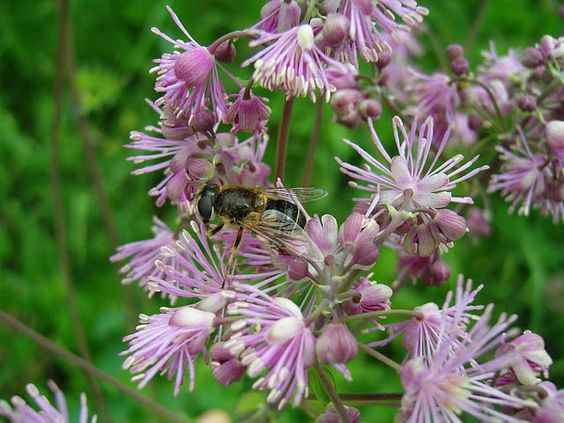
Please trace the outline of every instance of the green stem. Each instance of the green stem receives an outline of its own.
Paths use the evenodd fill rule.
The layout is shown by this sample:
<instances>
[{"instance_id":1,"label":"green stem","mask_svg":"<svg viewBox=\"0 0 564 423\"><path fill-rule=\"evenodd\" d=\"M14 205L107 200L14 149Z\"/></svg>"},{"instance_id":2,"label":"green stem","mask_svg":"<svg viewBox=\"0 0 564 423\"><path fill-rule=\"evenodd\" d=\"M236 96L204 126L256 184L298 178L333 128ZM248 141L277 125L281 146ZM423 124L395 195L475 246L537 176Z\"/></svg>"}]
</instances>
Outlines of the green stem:
<instances>
[{"instance_id":1,"label":"green stem","mask_svg":"<svg viewBox=\"0 0 564 423\"><path fill-rule=\"evenodd\" d=\"M331 382L320 365L317 362L314 367L320 378L320 379L326 390L341 419L341 423L349 423L347 411L339 395L335 390Z\"/></svg>"},{"instance_id":2,"label":"green stem","mask_svg":"<svg viewBox=\"0 0 564 423\"><path fill-rule=\"evenodd\" d=\"M179 423L188 423L189 421L186 417L177 415L157 402L140 394L137 390L130 388L111 376L102 371L85 359L70 352L32 329L8 313L0 310L0 321L25 336L29 338L43 348L59 356L92 375L106 382L122 392L137 402L151 410L156 414L163 416L166 420Z\"/></svg>"},{"instance_id":3,"label":"green stem","mask_svg":"<svg viewBox=\"0 0 564 423\"><path fill-rule=\"evenodd\" d=\"M382 362L386 364L398 372L401 372L402 366L398 363L379 352L359 342L358 345L363 351Z\"/></svg>"},{"instance_id":4,"label":"green stem","mask_svg":"<svg viewBox=\"0 0 564 423\"><path fill-rule=\"evenodd\" d=\"M288 141L289 131L294 101L293 97L284 100L283 112L278 134L277 144L276 165L275 175L282 180L284 177L286 160Z\"/></svg>"},{"instance_id":5,"label":"green stem","mask_svg":"<svg viewBox=\"0 0 564 423\"><path fill-rule=\"evenodd\" d=\"M391 310L382 310L346 316L345 319L347 321L362 320L360 319L373 318L394 315L400 315L412 317L418 313L412 310L396 309Z\"/></svg>"}]
</instances>

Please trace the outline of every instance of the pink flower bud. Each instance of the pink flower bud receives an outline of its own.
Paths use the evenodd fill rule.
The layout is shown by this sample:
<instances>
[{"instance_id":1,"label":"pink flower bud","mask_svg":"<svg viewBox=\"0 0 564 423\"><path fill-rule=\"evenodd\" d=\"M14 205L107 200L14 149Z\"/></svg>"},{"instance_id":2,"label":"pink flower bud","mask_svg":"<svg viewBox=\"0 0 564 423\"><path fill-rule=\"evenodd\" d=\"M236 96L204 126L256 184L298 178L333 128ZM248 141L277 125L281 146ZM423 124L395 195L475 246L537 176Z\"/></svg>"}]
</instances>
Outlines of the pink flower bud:
<instances>
[{"instance_id":1,"label":"pink flower bud","mask_svg":"<svg viewBox=\"0 0 564 423\"><path fill-rule=\"evenodd\" d=\"M213 171L213 167L212 163L208 160L201 158L197 158L191 157L186 160L186 172L188 176L191 180L206 180L212 175Z\"/></svg>"},{"instance_id":2,"label":"pink flower bud","mask_svg":"<svg viewBox=\"0 0 564 423\"><path fill-rule=\"evenodd\" d=\"M325 41L329 47L337 47L343 44L343 42L347 39L350 25L349 19L345 16L341 14L336 13L332 13L327 16L322 32L323 37Z\"/></svg>"},{"instance_id":3,"label":"pink flower bud","mask_svg":"<svg viewBox=\"0 0 564 423\"><path fill-rule=\"evenodd\" d=\"M363 98L363 94L359 91L355 89L343 89L339 90L332 95L330 104L335 111L339 115L346 115L353 111L357 109L359 103Z\"/></svg>"},{"instance_id":4,"label":"pink flower bud","mask_svg":"<svg viewBox=\"0 0 564 423\"><path fill-rule=\"evenodd\" d=\"M315 423L341 423L341 418L334 405L331 402L326 408L324 412L315 420ZM345 407L349 423L359 423L361 415L359 410L355 408L351 407Z\"/></svg>"},{"instance_id":5,"label":"pink flower bud","mask_svg":"<svg viewBox=\"0 0 564 423\"><path fill-rule=\"evenodd\" d=\"M467 75L469 70L469 65L468 60L464 57L458 57L452 62L451 67L453 72L456 76L460 76Z\"/></svg>"},{"instance_id":6,"label":"pink flower bud","mask_svg":"<svg viewBox=\"0 0 564 423\"><path fill-rule=\"evenodd\" d=\"M535 98L533 96L529 95L524 95L518 99L518 106L521 111L526 112L530 112L534 111L537 107L537 103Z\"/></svg>"},{"instance_id":7,"label":"pink flower bud","mask_svg":"<svg viewBox=\"0 0 564 423\"><path fill-rule=\"evenodd\" d=\"M180 55L176 59L174 65L174 73L177 78L185 82L186 88L192 88L205 82L209 75L215 64L215 60L212 54L204 47L196 47Z\"/></svg>"},{"instance_id":8,"label":"pink flower bud","mask_svg":"<svg viewBox=\"0 0 564 423\"><path fill-rule=\"evenodd\" d=\"M450 210L446 209L442 209L437 212L437 215L434 220L441 231L449 241L457 240L463 236L466 232L467 228L465 219L454 212Z\"/></svg>"},{"instance_id":9,"label":"pink flower bud","mask_svg":"<svg viewBox=\"0 0 564 423\"><path fill-rule=\"evenodd\" d=\"M219 383L225 386L240 380L244 375L246 368L224 345L223 343L218 343L213 345L210 352L211 354L212 368L214 379Z\"/></svg>"},{"instance_id":10,"label":"pink flower bud","mask_svg":"<svg viewBox=\"0 0 564 423\"><path fill-rule=\"evenodd\" d=\"M384 68L390 63L391 59L391 52L388 50L383 50L382 52L378 53L378 59L376 63L376 64L380 70Z\"/></svg>"},{"instance_id":11,"label":"pink flower bud","mask_svg":"<svg viewBox=\"0 0 564 423\"><path fill-rule=\"evenodd\" d=\"M379 101L372 99L367 99L360 102L359 108L359 112L363 119L367 119L369 118L375 120L379 119L382 113L382 107Z\"/></svg>"},{"instance_id":12,"label":"pink flower bud","mask_svg":"<svg viewBox=\"0 0 564 423\"><path fill-rule=\"evenodd\" d=\"M544 59L541 52L538 48L530 47L523 52L521 61L524 66L531 69L536 67L542 64Z\"/></svg>"},{"instance_id":13,"label":"pink flower bud","mask_svg":"<svg viewBox=\"0 0 564 423\"><path fill-rule=\"evenodd\" d=\"M187 138L193 135L194 131L188 126L182 125L176 125L172 122L169 123L166 119L161 125L161 130L164 137L168 139L178 140L182 140Z\"/></svg>"},{"instance_id":14,"label":"pink flower bud","mask_svg":"<svg viewBox=\"0 0 564 423\"><path fill-rule=\"evenodd\" d=\"M216 60L220 62L229 64L232 63L235 58L237 53L236 48L234 44L231 40L227 40L220 44L215 50L213 54Z\"/></svg>"},{"instance_id":15,"label":"pink flower bud","mask_svg":"<svg viewBox=\"0 0 564 423\"><path fill-rule=\"evenodd\" d=\"M207 132L213 132L216 121L215 114L209 110L205 109L201 109L193 115L190 124L192 129L196 132L206 133Z\"/></svg>"},{"instance_id":16,"label":"pink flower bud","mask_svg":"<svg viewBox=\"0 0 564 423\"><path fill-rule=\"evenodd\" d=\"M339 67L334 66L330 66L326 69L325 73L327 78L331 84L338 90L349 89L353 89L358 90L359 86L356 69L350 64Z\"/></svg>"},{"instance_id":17,"label":"pink flower bud","mask_svg":"<svg viewBox=\"0 0 564 423\"><path fill-rule=\"evenodd\" d=\"M450 44L447 48L446 53L447 51L447 56L449 60L453 61L458 58L464 56L464 51L463 47L459 44Z\"/></svg>"},{"instance_id":18,"label":"pink flower bud","mask_svg":"<svg viewBox=\"0 0 564 423\"><path fill-rule=\"evenodd\" d=\"M421 276L421 279L424 285L433 286L439 286L443 285L446 280L450 277L451 271L447 264L442 261L443 260L438 259L429 266L424 269Z\"/></svg>"},{"instance_id":19,"label":"pink flower bud","mask_svg":"<svg viewBox=\"0 0 564 423\"><path fill-rule=\"evenodd\" d=\"M350 362L356 355L358 351L357 341L353 335L343 323L329 323L323 330L316 344L316 352L318 357L321 362L335 364Z\"/></svg>"},{"instance_id":20,"label":"pink flower bud","mask_svg":"<svg viewBox=\"0 0 564 423\"><path fill-rule=\"evenodd\" d=\"M288 264L288 276L291 280L298 281L304 279L308 274L308 265L307 261L301 258L295 258Z\"/></svg>"}]
</instances>

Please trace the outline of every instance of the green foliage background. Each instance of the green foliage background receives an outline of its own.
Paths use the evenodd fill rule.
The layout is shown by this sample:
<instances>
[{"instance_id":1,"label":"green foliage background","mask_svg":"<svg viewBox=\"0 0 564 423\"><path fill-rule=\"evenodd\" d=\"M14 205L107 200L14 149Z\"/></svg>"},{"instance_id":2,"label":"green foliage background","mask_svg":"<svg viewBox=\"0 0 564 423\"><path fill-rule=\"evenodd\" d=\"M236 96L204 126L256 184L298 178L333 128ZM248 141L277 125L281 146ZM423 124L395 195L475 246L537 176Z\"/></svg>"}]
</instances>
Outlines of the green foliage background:
<instances>
[{"instance_id":1,"label":"green foliage background","mask_svg":"<svg viewBox=\"0 0 564 423\"><path fill-rule=\"evenodd\" d=\"M0 306L49 338L72 351L77 351L54 241L53 210L49 180L50 142L54 111L53 97L58 33L57 2L52 0L5 1L0 4ZM158 180L157 176L132 177L123 144L128 141L128 131L154 123L155 116L142 100L153 96L149 61L170 47L149 32L153 25L180 36L164 10L165 2L152 0L72 0L71 13L78 66L78 82L92 136L122 243L150 237L151 216L156 213L168 220L174 216L170 209L156 210L146 192ZM562 227L534 214L529 219L506 215L507 204L494 197L494 235L476 245L467 237L445 256L452 269L486 285L479 300L498 304L497 310L520 314L519 326L543 333L555 362L551 378L564 387L564 344L561 340L564 314L564 287L562 281ZM117 355L124 347L120 338L133 330L136 322L128 319L116 267L107 261L113 249L103 228L99 205L85 168L85 162L68 95L65 99L62 134L61 169L69 248L81 317L96 366L127 384L129 380ZM62 387L76 412L79 392L89 390L82 371L39 348L28 339L0 324L0 399L23 393L26 382L36 383L46 392L45 381L51 377ZM487 9L468 55L474 66L491 38L502 53L511 45L520 49L535 43L545 33L557 35L563 31L556 0L486 0ZM327 108L312 183L329 191L330 197L313 205L312 212L330 212L342 220L350 210L352 193L332 158L336 155L355 161L354 155L340 141L344 136L369 146L366 129L350 131L333 124ZM227 388L215 384L208 369L200 362L195 392L183 391L177 399L172 396L171 384L159 377L143 392L172 410L194 417L211 408L221 408L232 414L257 400L244 394L252 384L249 380ZM204 44L231 30L247 27L257 20L262 0L186 0L169 2L195 38ZM420 0L432 12L426 21L442 49L452 42L464 42L482 1L461 1ZM349 385L337 374L336 383L341 392L397 392L399 384L393 373L361 354L351 366L354 383ZM287 185L301 185L304 159L315 109L308 101L298 101L291 131ZM109 385L101 384L114 421L161 421ZM454 282L454 277L442 288L415 287L402 290L395 300L397 304L414 305L441 299ZM393 281L394 255L384 252L374 271L376 279L384 284ZM125 290L133 299L135 313L157 311L160 300L149 301L132 285ZM362 409L366 421L390 421L393 409ZM281 108L281 95L273 95L271 133L275 135ZM421 62L429 70L437 65L428 37L421 38L428 51ZM386 114L378 124L382 139L390 139L390 116ZM304 421L303 412L289 409L279 421ZM236 74L248 75L249 71L232 68ZM267 153L272 165L274 142ZM238 55L243 58L248 50L241 48Z\"/></svg>"}]
</instances>

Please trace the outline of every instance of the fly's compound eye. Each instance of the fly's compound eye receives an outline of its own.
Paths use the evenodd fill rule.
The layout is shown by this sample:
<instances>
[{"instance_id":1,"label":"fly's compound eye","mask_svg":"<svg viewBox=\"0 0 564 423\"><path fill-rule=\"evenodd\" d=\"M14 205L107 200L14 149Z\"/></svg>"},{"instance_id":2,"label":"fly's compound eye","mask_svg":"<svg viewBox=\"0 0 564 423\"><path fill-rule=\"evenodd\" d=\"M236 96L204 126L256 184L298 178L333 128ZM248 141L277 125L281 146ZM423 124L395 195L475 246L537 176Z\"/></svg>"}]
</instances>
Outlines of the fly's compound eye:
<instances>
[{"instance_id":1,"label":"fly's compound eye","mask_svg":"<svg viewBox=\"0 0 564 423\"><path fill-rule=\"evenodd\" d=\"M205 187L201 194L200 198L197 205L199 215L203 218L204 223L208 223L213 217L214 208L213 205L215 195L217 191L217 186L214 185Z\"/></svg>"}]
</instances>

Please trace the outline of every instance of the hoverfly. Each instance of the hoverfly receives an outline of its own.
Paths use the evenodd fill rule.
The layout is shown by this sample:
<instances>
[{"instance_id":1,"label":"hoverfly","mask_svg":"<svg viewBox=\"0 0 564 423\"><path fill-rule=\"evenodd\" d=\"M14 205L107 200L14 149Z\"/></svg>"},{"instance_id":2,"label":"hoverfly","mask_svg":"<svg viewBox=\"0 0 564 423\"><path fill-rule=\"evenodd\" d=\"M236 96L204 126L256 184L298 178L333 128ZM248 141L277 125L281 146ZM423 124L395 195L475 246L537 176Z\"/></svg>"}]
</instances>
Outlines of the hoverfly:
<instances>
[{"instance_id":1,"label":"hoverfly","mask_svg":"<svg viewBox=\"0 0 564 423\"><path fill-rule=\"evenodd\" d=\"M217 233L225 226L237 227L238 231L231 255L232 260L240 244L244 229L248 229L253 234L279 248L286 248L284 241L299 238L304 232L306 217L297 203L317 200L326 196L327 192L318 188L303 187L295 188L264 188L244 186L208 184L200 192L197 207L198 212L207 228L214 215L220 218L221 222L207 233L209 237Z\"/></svg>"}]
</instances>

